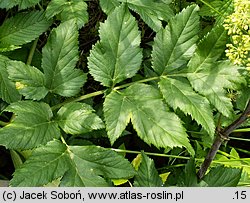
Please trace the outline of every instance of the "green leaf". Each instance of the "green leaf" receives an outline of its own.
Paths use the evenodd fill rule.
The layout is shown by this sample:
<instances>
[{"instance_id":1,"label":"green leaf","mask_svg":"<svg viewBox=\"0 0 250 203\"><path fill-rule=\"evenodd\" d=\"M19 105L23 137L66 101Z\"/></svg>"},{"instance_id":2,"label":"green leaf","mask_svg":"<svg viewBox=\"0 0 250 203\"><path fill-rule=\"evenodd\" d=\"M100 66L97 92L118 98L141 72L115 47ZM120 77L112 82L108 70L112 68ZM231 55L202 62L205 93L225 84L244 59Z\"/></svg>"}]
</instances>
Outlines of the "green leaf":
<instances>
[{"instance_id":1,"label":"green leaf","mask_svg":"<svg viewBox=\"0 0 250 203\"><path fill-rule=\"evenodd\" d=\"M188 65L189 72L198 72L206 68L206 66L217 61L221 55L225 51L225 47L227 39L227 34L223 26L221 25L213 28L211 32L210 32L200 41L196 50L193 56L189 62Z\"/></svg>"},{"instance_id":2,"label":"green leaf","mask_svg":"<svg viewBox=\"0 0 250 203\"><path fill-rule=\"evenodd\" d=\"M241 169L233 168L228 168L223 166L219 166L215 168L212 168L210 172L205 176L203 180L207 183L209 187L236 187L241 177L241 173L242 171Z\"/></svg>"},{"instance_id":3,"label":"green leaf","mask_svg":"<svg viewBox=\"0 0 250 203\"><path fill-rule=\"evenodd\" d=\"M53 30L45 46L42 51L43 56L42 61L42 67L44 71L46 87L53 93L68 97L76 95L80 90L86 80L86 75L80 70L74 68L78 60L78 32L77 27L74 20L70 20L63 23L58 27Z\"/></svg>"},{"instance_id":4,"label":"green leaf","mask_svg":"<svg viewBox=\"0 0 250 203\"><path fill-rule=\"evenodd\" d=\"M201 96L194 91L187 80L179 80L168 78L161 78L161 81L159 82L159 86L164 98L169 105L175 110L178 108L182 110L185 114L189 114L192 118L196 120L198 124L201 124L207 132L211 135L213 135L215 130L215 126L213 117L212 110L208 101L206 98Z\"/></svg>"},{"instance_id":5,"label":"green leaf","mask_svg":"<svg viewBox=\"0 0 250 203\"><path fill-rule=\"evenodd\" d=\"M101 82L105 86L111 87L120 82L135 75L140 67L142 59L142 52L140 48L140 33L138 29L137 23L135 19L124 5L117 8L110 14L105 22L100 25L100 40L93 48L90 52L90 55L88 59L88 66L90 70L90 74L94 77L95 80Z\"/></svg>"},{"instance_id":6,"label":"green leaf","mask_svg":"<svg viewBox=\"0 0 250 203\"><path fill-rule=\"evenodd\" d=\"M53 0L49 2L49 3L46 10L46 17L51 18L55 15L60 14L60 15L59 19L63 22L73 19L75 20L77 24L79 29L87 23L88 19L87 4L83 1L85 0L69 0L71 1L65 0Z\"/></svg>"},{"instance_id":7,"label":"green leaf","mask_svg":"<svg viewBox=\"0 0 250 203\"><path fill-rule=\"evenodd\" d=\"M10 103L18 101L21 99L21 96L16 89L15 86L14 82L13 82L8 79L7 64L10 60L8 58L1 55L0 56L0 98L1 98L8 103Z\"/></svg>"},{"instance_id":8,"label":"green leaf","mask_svg":"<svg viewBox=\"0 0 250 203\"><path fill-rule=\"evenodd\" d=\"M199 24L198 6L193 5L193 6L188 7L171 19L168 25L165 29L161 29L157 34L154 41L153 49L152 54L152 58L153 68L159 75L168 73L182 66L187 63L187 62L192 56L195 50L196 46L196 41L198 40Z\"/></svg>"},{"instance_id":9,"label":"green leaf","mask_svg":"<svg viewBox=\"0 0 250 203\"><path fill-rule=\"evenodd\" d=\"M82 103L79 103L74 102L67 104L60 108L60 109L57 113L58 117L57 118L59 125L66 133L73 134L78 134L90 132L90 131L100 129L105 127L101 119L94 113L94 109L90 106L86 104Z\"/></svg>"},{"instance_id":10,"label":"green leaf","mask_svg":"<svg viewBox=\"0 0 250 203\"><path fill-rule=\"evenodd\" d=\"M68 158L67 147L56 140L49 142L46 146L42 146L34 150L31 155L20 168L15 171L14 176L10 182L11 186L17 187L32 186L42 186L64 175L67 170L69 166L68 162Z\"/></svg>"},{"instance_id":11,"label":"green leaf","mask_svg":"<svg viewBox=\"0 0 250 203\"><path fill-rule=\"evenodd\" d=\"M117 7L121 4L117 1L119 0L108 0L110 1L104 0L100 0L100 5L103 11L108 15Z\"/></svg>"},{"instance_id":12,"label":"green leaf","mask_svg":"<svg viewBox=\"0 0 250 203\"><path fill-rule=\"evenodd\" d=\"M65 179L62 179L62 186L107 186L107 183L99 176L105 177L111 179L116 179L129 178L133 177L135 173L134 170L129 162L121 156L110 150L106 149L96 146L69 146L70 153L69 154L71 161L71 166L74 168L68 173L72 173L65 176ZM104 183L100 184L100 181Z\"/></svg>"},{"instance_id":13,"label":"green leaf","mask_svg":"<svg viewBox=\"0 0 250 203\"><path fill-rule=\"evenodd\" d=\"M202 69L197 72L191 73L188 74L188 78L191 84L195 90L207 97L211 104L213 104L217 109L220 112L226 117L230 116L232 110L232 104L230 98L226 97L225 88L233 89L237 89L237 84L244 82L244 80L239 73L240 67L232 64L228 61L223 61L219 62L213 63L206 65L206 68Z\"/></svg>"},{"instance_id":14,"label":"green leaf","mask_svg":"<svg viewBox=\"0 0 250 203\"><path fill-rule=\"evenodd\" d=\"M40 147L35 150L34 151L29 159L14 173L14 177L11 181L11 186L41 186L61 177L61 186L76 186L80 187L85 186L108 186L104 178L132 178L135 172L129 162L121 156L110 150L95 146L67 146L56 140L50 142L45 146Z\"/></svg>"},{"instance_id":15,"label":"green leaf","mask_svg":"<svg viewBox=\"0 0 250 203\"><path fill-rule=\"evenodd\" d=\"M146 155L143 151L142 154L142 160L139 167L138 171L135 177L135 179L134 186L139 187L159 187L163 184L161 179L159 175L157 169L156 171L155 165L153 159L150 158L146 156Z\"/></svg>"},{"instance_id":16,"label":"green leaf","mask_svg":"<svg viewBox=\"0 0 250 203\"><path fill-rule=\"evenodd\" d=\"M19 92L20 94L24 95L26 99L30 99L39 100L43 98L47 95L48 91L45 87L45 81L43 73L38 69L32 66L27 65L20 61L10 61L9 60L7 70L8 68L9 78L12 80L16 82L16 88Z\"/></svg>"},{"instance_id":17,"label":"green leaf","mask_svg":"<svg viewBox=\"0 0 250 203\"><path fill-rule=\"evenodd\" d=\"M4 110L15 113L16 116L12 122L3 128L0 129L0 144L5 146L11 149L31 149L36 147L41 144L45 144L54 138L60 137L60 131L56 123L51 120L53 115L50 107L46 104L41 102L25 101L15 102L11 104Z\"/></svg>"},{"instance_id":18,"label":"green leaf","mask_svg":"<svg viewBox=\"0 0 250 203\"><path fill-rule=\"evenodd\" d=\"M180 120L173 112L167 112L167 109L162 101L162 98L158 90L157 90L151 86L143 84L135 84L122 91L112 91L106 98L104 104L104 113L108 135L112 145L118 137L119 138L130 120L131 119L132 123L140 138L149 144L152 144L158 147L186 147L190 154L194 153L193 149L189 142L184 128L181 124Z\"/></svg>"},{"instance_id":19,"label":"green leaf","mask_svg":"<svg viewBox=\"0 0 250 203\"><path fill-rule=\"evenodd\" d=\"M39 3L40 0L1 0L0 4L0 8L4 8L9 9L13 7L18 5L19 10L34 6Z\"/></svg>"},{"instance_id":20,"label":"green leaf","mask_svg":"<svg viewBox=\"0 0 250 203\"><path fill-rule=\"evenodd\" d=\"M174 15L173 11L169 5L169 0L167 3L165 2L149 0L120 0L118 1L125 2L126 2L129 8L139 14L140 16L146 24L156 32L158 32L162 27L162 25L161 21L163 20L167 22L170 21L168 20L174 16Z\"/></svg>"},{"instance_id":21,"label":"green leaf","mask_svg":"<svg viewBox=\"0 0 250 203\"><path fill-rule=\"evenodd\" d=\"M28 43L37 38L37 37L48 29L51 23L45 18L44 13L43 11L32 11L28 13L19 13L13 17L4 21L4 22L0 27L0 48L2 49L6 48L7 49L13 49L18 48L20 44L21 45Z\"/></svg>"},{"instance_id":22,"label":"green leaf","mask_svg":"<svg viewBox=\"0 0 250 203\"><path fill-rule=\"evenodd\" d=\"M195 163L194 159L190 159L185 166L185 170L184 168L183 173L180 174L178 178L177 185L180 187L194 187L201 186L202 182L201 182L199 186L196 173Z\"/></svg>"}]
</instances>

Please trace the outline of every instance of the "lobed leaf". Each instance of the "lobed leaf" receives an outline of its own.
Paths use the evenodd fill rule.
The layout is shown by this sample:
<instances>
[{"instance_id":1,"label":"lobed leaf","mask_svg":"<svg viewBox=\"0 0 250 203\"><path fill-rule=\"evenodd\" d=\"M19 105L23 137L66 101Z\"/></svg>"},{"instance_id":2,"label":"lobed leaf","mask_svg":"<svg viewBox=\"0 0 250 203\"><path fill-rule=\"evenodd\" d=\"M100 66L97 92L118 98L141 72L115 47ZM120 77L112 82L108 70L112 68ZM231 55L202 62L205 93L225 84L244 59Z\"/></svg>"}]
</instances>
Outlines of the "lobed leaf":
<instances>
[{"instance_id":1,"label":"lobed leaf","mask_svg":"<svg viewBox=\"0 0 250 203\"><path fill-rule=\"evenodd\" d=\"M110 87L122 81L135 75L139 68L142 60L142 52L140 48L140 34L135 18L131 15L126 6L122 5L123 6L118 7L110 14L105 22L100 25L100 40L93 48L90 52L90 55L88 59L88 66L91 74L95 80L101 82L105 86Z\"/></svg>"},{"instance_id":2,"label":"lobed leaf","mask_svg":"<svg viewBox=\"0 0 250 203\"><path fill-rule=\"evenodd\" d=\"M180 80L168 78L161 78L160 83L159 81L159 86L164 98L169 105L175 110L178 108L182 110L185 114L189 114L192 118L196 120L198 124L201 124L208 133L208 134L213 135L215 130L215 126L213 118L212 110L208 101L205 97L203 97L195 92L187 80Z\"/></svg>"},{"instance_id":3,"label":"lobed leaf","mask_svg":"<svg viewBox=\"0 0 250 203\"><path fill-rule=\"evenodd\" d=\"M56 138L60 137L60 131L56 123L52 119L53 114L50 108L47 104L41 102L25 101L19 101L21 102L16 102L9 105L5 110L11 112L15 113L15 117L12 122L3 128L0 129L0 144L5 146L11 149L31 149L36 147L42 144L45 144L50 141Z\"/></svg>"},{"instance_id":4,"label":"lobed leaf","mask_svg":"<svg viewBox=\"0 0 250 203\"><path fill-rule=\"evenodd\" d=\"M90 132L93 130L97 130L105 127L104 124L100 118L94 113L94 109L90 106L86 104L82 103L73 102L68 104L67 104L60 108L60 109L57 113L57 118L59 125L66 133L73 134L79 134L83 133Z\"/></svg>"},{"instance_id":5,"label":"lobed leaf","mask_svg":"<svg viewBox=\"0 0 250 203\"><path fill-rule=\"evenodd\" d=\"M86 75L80 70L74 68L78 60L78 32L77 27L74 20L70 20L63 23L58 27L53 30L47 42L42 51L43 56L42 61L42 67L44 71L45 81L46 87L53 93L68 97L76 95L80 90L86 80Z\"/></svg>"},{"instance_id":6,"label":"lobed leaf","mask_svg":"<svg viewBox=\"0 0 250 203\"><path fill-rule=\"evenodd\" d=\"M76 21L78 28L79 29L85 25L87 23L88 19L87 5L84 0L69 0L71 1L65 0L53 0L49 2L49 3L46 10L46 16L47 18L51 18L56 15L60 14L59 19L63 22L73 19Z\"/></svg>"},{"instance_id":7,"label":"lobed leaf","mask_svg":"<svg viewBox=\"0 0 250 203\"><path fill-rule=\"evenodd\" d=\"M169 22L168 26L164 29L160 29L155 38L153 47L152 56L152 60L153 68L156 72L159 75L168 73L179 68L188 62L188 61L192 56L195 50L196 46L196 41L198 40L199 24L198 6L193 5L188 7L174 17Z\"/></svg>"},{"instance_id":8,"label":"lobed leaf","mask_svg":"<svg viewBox=\"0 0 250 203\"><path fill-rule=\"evenodd\" d=\"M149 158L143 151L142 154L142 160L139 167L137 174L135 176L134 186L137 187L159 187L163 184L161 179L159 175L157 169L156 171L155 165L153 159Z\"/></svg>"},{"instance_id":9,"label":"lobed leaf","mask_svg":"<svg viewBox=\"0 0 250 203\"><path fill-rule=\"evenodd\" d=\"M42 146L36 149L24 164L18 169L17 169L11 182L11 186L42 186L58 178L61 178L61 186L76 186L80 187L87 186L108 186L108 185L104 178L131 178L134 174L134 170L128 161L121 156L110 150L95 146L68 146L57 140L55 140L48 143L46 146Z\"/></svg>"},{"instance_id":10,"label":"lobed leaf","mask_svg":"<svg viewBox=\"0 0 250 203\"><path fill-rule=\"evenodd\" d=\"M43 11L32 11L28 13L19 13L13 17L10 18L5 21L4 22L0 27L0 49L4 50L19 48L19 45L22 45L32 41L33 40L37 38L41 34L47 30L51 24L51 22L46 19Z\"/></svg>"},{"instance_id":11,"label":"lobed leaf","mask_svg":"<svg viewBox=\"0 0 250 203\"><path fill-rule=\"evenodd\" d=\"M0 55L0 98L6 102L9 103L15 102L20 100L21 98L21 96L16 89L15 86L14 82L13 82L8 79L7 64L10 60L7 57Z\"/></svg>"},{"instance_id":12,"label":"lobed leaf","mask_svg":"<svg viewBox=\"0 0 250 203\"><path fill-rule=\"evenodd\" d=\"M26 99L30 99L39 100L43 98L47 95L48 91L45 87L45 79L43 73L38 69L32 66L27 65L20 61L10 61L9 60L7 70L8 68L9 78L12 80L16 82L16 88L19 92L20 94L24 95Z\"/></svg>"},{"instance_id":13,"label":"lobed leaf","mask_svg":"<svg viewBox=\"0 0 250 203\"><path fill-rule=\"evenodd\" d=\"M156 89L151 86L142 84L135 84L122 91L112 91L106 98L104 104L104 113L108 135L112 145L118 137L119 138L131 118L132 123L140 138L149 144L152 144L158 147L186 147L190 154L194 154L193 149L188 140L187 136L179 118L173 112L168 112L163 103L160 93Z\"/></svg>"},{"instance_id":14,"label":"lobed leaf","mask_svg":"<svg viewBox=\"0 0 250 203\"><path fill-rule=\"evenodd\" d=\"M0 3L0 8L4 8L9 9L13 7L18 5L19 10L28 8L34 6L39 3L40 0L13 0L15 1L11 0L1 0Z\"/></svg>"}]
</instances>

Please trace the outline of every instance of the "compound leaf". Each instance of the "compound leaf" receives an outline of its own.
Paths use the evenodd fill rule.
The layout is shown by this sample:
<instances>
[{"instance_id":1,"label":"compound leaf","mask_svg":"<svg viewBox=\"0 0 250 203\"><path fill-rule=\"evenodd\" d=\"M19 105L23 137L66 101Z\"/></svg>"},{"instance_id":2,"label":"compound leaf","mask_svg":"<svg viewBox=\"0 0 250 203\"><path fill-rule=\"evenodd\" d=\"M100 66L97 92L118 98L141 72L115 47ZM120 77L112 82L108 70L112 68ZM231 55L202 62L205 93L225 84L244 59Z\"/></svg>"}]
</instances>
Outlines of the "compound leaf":
<instances>
[{"instance_id":1,"label":"compound leaf","mask_svg":"<svg viewBox=\"0 0 250 203\"><path fill-rule=\"evenodd\" d=\"M139 187L159 187L163 184L161 179L155 167L155 165L153 159L149 158L143 151L142 154L142 158L137 174L135 175L135 179L134 186Z\"/></svg>"},{"instance_id":2,"label":"compound leaf","mask_svg":"<svg viewBox=\"0 0 250 203\"><path fill-rule=\"evenodd\" d=\"M172 2L168 1L166 4L166 2L147 0L120 0L118 1L125 2L126 2L129 8L139 14L140 16L146 24L156 32L157 32L162 28L162 24L161 21L163 20L167 22L174 16L173 10L171 9L169 5Z\"/></svg>"},{"instance_id":3,"label":"compound leaf","mask_svg":"<svg viewBox=\"0 0 250 203\"><path fill-rule=\"evenodd\" d=\"M15 1L11 0L1 0L0 4L0 8L4 8L9 9L13 7L18 5L18 7L21 11L21 9L26 9L26 8L34 6L39 3L40 0L13 0Z\"/></svg>"},{"instance_id":4,"label":"compound leaf","mask_svg":"<svg viewBox=\"0 0 250 203\"><path fill-rule=\"evenodd\" d=\"M231 114L232 110L232 104L230 98L227 97L224 88L236 89L238 84L244 82L239 72L240 68L237 66L232 64L228 61L220 61L222 62L217 62L213 64L213 63L209 65L207 64L205 69L201 69L200 71L188 74L188 78L194 89L205 96L218 110L220 112L227 117Z\"/></svg>"},{"instance_id":5,"label":"compound leaf","mask_svg":"<svg viewBox=\"0 0 250 203\"><path fill-rule=\"evenodd\" d=\"M79 103L73 102L68 104L67 104L60 108L60 109L57 113L58 117L57 118L59 125L66 133L73 134L79 134L84 133L103 128L105 127L101 119L94 113L94 109L90 106L86 104L82 103Z\"/></svg>"},{"instance_id":6,"label":"compound leaf","mask_svg":"<svg viewBox=\"0 0 250 203\"><path fill-rule=\"evenodd\" d=\"M52 92L60 95L68 97L73 96L79 92L86 80L86 75L80 70L75 68L76 64L78 60L78 32L77 27L74 20L70 20L63 23L53 30L45 46L42 51L43 56L42 61L42 67L44 71L46 87Z\"/></svg>"},{"instance_id":7,"label":"compound leaf","mask_svg":"<svg viewBox=\"0 0 250 203\"><path fill-rule=\"evenodd\" d=\"M30 99L39 100L43 98L47 95L48 91L45 87L45 81L43 73L38 69L32 66L27 65L20 61L10 61L9 60L7 70L8 68L9 78L12 80L16 82L16 88L20 93L20 94L24 95L26 99Z\"/></svg>"},{"instance_id":8,"label":"compound leaf","mask_svg":"<svg viewBox=\"0 0 250 203\"><path fill-rule=\"evenodd\" d=\"M116 179L121 178L131 178L135 174L134 170L129 162L121 156L110 150L95 146L67 146L59 141L55 140L50 142L46 146L42 146L36 149L23 165L18 169L17 169L11 182L11 186L41 186L51 182L57 178L61 178L61 186L76 186L80 187L85 186L108 186L108 185L104 178L112 178Z\"/></svg>"},{"instance_id":9,"label":"compound leaf","mask_svg":"<svg viewBox=\"0 0 250 203\"><path fill-rule=\"evenodd\" d=\"M190 154L194 154L192 147L189 142L184 128L181 124L180 120L173 112L167 112L167 108L165 107L160 94L159 91L151 86L142 84L135 84L122 91L112 91L106 98L104 104L104 113L108 135L112 144L115 140L120 137L127 124L131 120L134 127L137 132L139 137L147 143L152 144L158 147L186 147Z\"/></svg>"},{"instance_id":10,"label":"compound leaf","mask_svg":"<svg viewBox=\"0 0 250 203\"><path fill-rule=\"evenodd\" d=\"M11 186L17 187L38 186L42 186L64 175L64 174L68 169L68 160L67 147L56 140L50 142L46 145L38 148L33 151L32 154L20 168L15 171L14 176L10 182Z\"/></svg>"},{"instance_id":11,"label":"compound leaf","mask_svg":"<svg viewBox=\"0 0 250 203\"><path fill-rule=\"evenodd\" d=\"M193 5L193 6L188 7L171 19L168 25L165 29L161 29L156 35L154 42L152 54L152 58L153 68L159 75L168 73L178 68L187 63L192 56L195 50L196 46L196 41L198 40L199 24L198 6Z\"/></svg>"},{"instance_id":12,"label":"compound leaf","mask_svg":"<svg viewBox=\"0 0 250 203\"><path fill-rule=\"evenodd\" d=\"M10 60L8 58L1 55L0 56L0 98L1 98L8 103L10 103L18 101L21 99L21 96L17 90L16 90L14 82L13 82L8 79L7 64Z\"/></svg>"},{"instance_id":13,"label":"compound leaf","mask_svg":"<svg viewBox=\"0 0 250 203\"><path fill-rule=\"evenodd\" d=\"M215 125L213 119L212 109L210 107L209 101L204 97L196 93L190 85L188 81L186 80L180 80L168 78L162 78L160 82L159 81L159 86L167 103L174 109L176 110L177 108L181 109L184 113L191 115L192 118L196 120L198 124L201 124L204 128L210 135L214 135Z\"/></svg>"},{"instance_id":14,"label":"compound leaf","mask_svg":"<svg viewBox=\"0 0 250 203\"><path fill-rule=\"evenodd\" d=\"M113 86L127 78L134 76L140 67L142 59L142 52L140 48L140 34L135 18L131 15L126 6L122 5L123 6L118 7L110 14L105 22L100 25L100 40L93 48L90 53L88 60L88 65L90 70L90 74L93 76L95 80L101 82L105 86Z\"/></svg>"},{"instance_id":15,"label":"compound leaf","mask_svg":"<svg viewBox=\"0 0 250 203\"><path fill-rule=\"evenodd\" d=\"M6 49L13 49L17 48L21 45L28 43L37 38L41 34L47 30L51 23L45 18L44 13L43 11L32 11L28 13L19 13L13 17L6 20L0 27L0 50L4 51Z\"/></svg>"},{"instance_id":16,"label":"compound leaf","mask_svg":"<svg viewBox=\"0 0 250 203\"><path fill-rule=\"evenodd\" d=\"M31 149L36 147L41 144L45 144L54 138L60 137L60 131L58 127L56 122L52 121L52 117L53 115L49 105L41 102L25 101L19 101L21 102L16 102L9 105L5 110L11 112L15 113L15 117L16 116L12 122L3 128L0 129L0 144L5 146L11 149Z\"/></svg>"},{"instance_id":17,"label":"compound leaf","mask_svg":"<svg viewBox=\"0 0 250 203\"><path fill-rule=\"evenodd\" d=\"M85 0L69 0L71 1L65 0L52 0L48 5L46 11L46 17L51 18L55 15L60 14L59 19L63 22L73 19L75 20L77 24L79 29L85 24L87 23L88 19L87 4L83 1Z\"/></svg>"}]
</instances>

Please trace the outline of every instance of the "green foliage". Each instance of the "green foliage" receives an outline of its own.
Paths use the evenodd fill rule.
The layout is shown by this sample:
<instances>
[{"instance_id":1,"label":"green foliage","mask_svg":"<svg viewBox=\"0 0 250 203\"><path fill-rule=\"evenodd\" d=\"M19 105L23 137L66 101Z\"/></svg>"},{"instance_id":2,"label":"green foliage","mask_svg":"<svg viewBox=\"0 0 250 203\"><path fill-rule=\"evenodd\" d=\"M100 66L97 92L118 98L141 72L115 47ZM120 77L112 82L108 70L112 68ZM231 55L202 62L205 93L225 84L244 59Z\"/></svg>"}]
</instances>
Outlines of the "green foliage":
<instances>
[{"instance_id":1,"label":"green foliage","mask_svg":"<svg viewBox=\"0 0 250 203\"><path fill-rule=\"evenodd\" d=\"M212 111L209 104L208 100L195 92L192 88L187 80L178 80L169 78L162 78L160 82L159 83L160 88L166 101L172 108L176 110L177 108L181 109L184 113L191 115L193 119L194 119L198 122L197 123L201 124L208 133L213 135L214 133L215 127L213 119Z\"/></svg>"},{"instance_id":2,"label":"green foliage","mask_svg":"<svg viewBox=\"0 0 250 203\"><path fill-rule=\"evenodd\" d=\"M21 98L21 96L16 89L14 83L8 79L7 65L7 61L9 61L9 59L8 58L1 55L0 56L0 97L5 101L8 103L14 102L20 100Z\"/></svg>"},{"instance_id":3,"label":"green foliage","mask_svg":"<svg viewBox=\"0 0 250 203\"><path fill-rule=\"evenodd\" d=\"M4 8L9 9L15 6L18 6L19 9L25 9L29 7L33 6L39 3L40 0L13 0L15 1L11 0L1 0L0 4L0 8Z\"/></svg>"},{"instance_id":4,"label":"green foliage","mask_svg":"<svg viewBox=\"0 0 250 203\"><path fill-rule=\"evenodd\" d=\"M155 38L153 47L152 58L153 68L157 74L161 75L162 74L166 74L183 66L190 59L194 52L196 47L196 41L198 40L199 22L198 10L198 6L191 6L186 9L184 9L181 13L176 15L175 17L170 20L168 25L165 29L161 29L157 34Z\"/></svg>"},{"instance_id":5,"label":"green foliage","mask_svg":"<svg viewBox=\"0 0 250 203\"><path fill-rule=\"evenodd\" d=\"M47 7L46 12L46 17L50 19L51 18L56 15L58 15L58 19L62 21L63 22L73 19L76 21L78 28L80 28L83 26L88 22L88 18L87 5L84 1L85 0L70 0L72 1L64 0L52 0Z\"/></svg>"},{"instance_id":6,"label":"green foliage","mask_svg":"<svg viewBox=\"0 0 250 203\"><path fill-rule=\"evenodd\" d=\"M124 5L115 9L113 13L108 17L104 24L101 24L99 32L100 34L100 40L94 47L90 53L89 61L88 66L89 64L90 73L95 79L100 82L105 86L110 87L126 79L134 76L140 67L142 59L142 52L139 47L140 43L140 33L137 26L135 18L130 14L128 10Z\"/></svg>"},{"instance_id":7,"label":"green foliage","mask_svg":"<svg viewBox=\"0 0 250 203\"><path fill-rule=\"evenodd\" d=\"M0 143L8 148L13 149L31 149L36 147L41 144L45 144L54 138L60 138L60 131L56 123L51 120L53 115L51 110L48 104L29 101L21 101L19 102L13 103L6 108L5 111L12 112L16 114L16 118L13 119L13 122L8 125L4 128L1 128L0 133Z\"/></svg>"},{"instance_id":8,"label":"green foliage","mask_svg":"<svg viewBox=\"0 0 250 203\"><path fill-rule=\"evenodd\" d=\"M109 150L94 146L68 146L58 141L51 141L46 145L35 150L34 151L28 161L24 163L22 167L15 172L14 177L11 182L11 186L41 186L58 178L61 177L61 186L79 186L77 187L86 186L107 186L107 183L101 176L112 178L128 178L134 176L134 171L130 164L120 156Z\"/></svg>"},{"instance_id":9,"label":"green foliage","mask_svg":"<svg viewBox=\"0 0 250 203\"><path fill-rule=\"evenodd\" d=\"M102 121L94 112L93 108L90 106L86 104L82 103L69 103L60 108L60 109L57 113L58 117L57 118L59 122L60 127L67 133L72 134L79 134L89 132L93 130L97 130L105 127Z\"/></svg>"},{"instance_id":10,"label":"green foliage","mask_svg":"<svg viewBox=\"0 0 250 203\"><path fill-rule=\"evenodd\" d=\"M226 58L225 51L229 37L222 24L225 17L232 12L232 0L218 1L197 5L195 1L184 1L180 4L170 0L102 0L98 1L72 0L51 0L39 1L35 0L9 1L2 0L0 4L1 12L0 44L0 145L9 150L15 167L14 176L9 178L11 186L47 186L51 185L66 186L114 186L124 184L140 187L183 186L187 187L228 186L250 185L249 158L241 158L237 151L241 150L245 157L249 155L249 150L241 146L236 150L231 150L232 141L222 148L204 178L198 180L196 173L217 130L230 124L243 112L249 99L249 73L246 68L233 64ZM240 136L244 136L250 127L248 119L238 130ZM129 153L140 154L133 161ZM30 53L23 54L28 49ZM165 178L161 179L163 173Z\"/></svg>"},{"instance_id":11,"label":"green foliage","mask_svg":"<svg viewBox=\"0 0 250 203\"><path fill-rule=\"evenodd\" d=\"M78 60L78 43L77 39L78 37L77 28L74 20L70 20L61 24L60 26L53 30L42 52L43 53L42 64L42 68L44 72L45 80L46 87L52 92L60 95L69 97L77 94L84 83L87 77L79 70L74 68Z\"/></svg>"},{"instance_id":12,"label":"green foliage","mask_svg":"<svg viewBox=\"0 0 250 203\"><path fill-rule=\"evenodd\" d=\"M39 35L47 30L51 23L46 18L45 19L44 12L40 11L31 11L33 12L25 13L19 13L13 17L6 20L0 27L0 51L7 51L12 50L21 47L19 46L29 42L30 42L39 36Z\"/></svg>"},{"instance_id":13,"label":"green foliage","mask_svg":"<svg viewBox=\"0 0 250 203\"><path fill-rule=\"evenodd\" d=\"M131 121L140 138L149 144L153 144L158 147L180 147L185 146L192 155L194 152L189 142L185 130L179 119L174 113L166 111L166 107L162 101L159 91L148 85L142 84L136 84L131 86L123 91L114 91L106 97L104 104L104 112L108 134L108 135L112 144L120 136L131 118Z\"/></svg>"},{"instance_id":14,"label":"green foliage","mask_svg":"<svg viewBox=\"0 0 250 203\"><path fill-rule=\"evenodd\" d=\"M135 175L135 179L134 186L139 187L159 187L163 184L161 179L155 167L154 162L154 161L142 152L142 158L137 174Z\"/></svg>"}]
</instances>

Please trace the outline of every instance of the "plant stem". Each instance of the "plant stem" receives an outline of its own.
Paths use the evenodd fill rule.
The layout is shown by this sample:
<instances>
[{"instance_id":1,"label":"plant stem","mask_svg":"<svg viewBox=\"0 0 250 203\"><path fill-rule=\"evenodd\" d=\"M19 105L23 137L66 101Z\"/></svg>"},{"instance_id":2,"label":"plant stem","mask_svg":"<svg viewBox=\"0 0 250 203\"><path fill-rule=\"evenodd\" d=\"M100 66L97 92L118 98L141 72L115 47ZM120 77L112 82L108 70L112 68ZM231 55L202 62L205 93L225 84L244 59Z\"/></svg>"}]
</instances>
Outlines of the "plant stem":
<instances>
[{"instance_id":1,"label":"plant stem","mask_svg":"<svg viewBox=\"0 0 250 203\"><path fill-rule=\"evenodd\" d=\"M30 51L28 56L26 64L29 65L31 64L35 51L38 41L38 37L33 43Z\"/></svg>"},{"instance_id":2,"label":"plant stem","mask_svg":"<svg viewBox=\"0 0 250 203\"><path fill-rule=\"evenodd\" d=\"M70 99L67 100L61 103L55 105L50 108L53 110L55 110L68 103L73 102L81 101L89 98L101 95L105 93L107 91L105 90L102 90L98 91L84 95L81 96L76 98ZM162 77L180 76L186 77L185 76L187 75L184 73L179 74L167 75L157 76L140 80L132 82L115 87L111 88L114 90L117 90L122 89L137 83L143 83L160 79Z\"/></svg>"},{"instance_id":3,"label":"plant stem","mask_svg":"<svg viewBox=\"0 0 250 203\"><path fill-rule=\"evenodd\" d=\"M147 155L155 156L164 157L174 158L183 159L189 160L191 158L189 157L181 156L173 155L161 154L157 153L145 152L143 152ZM117 149L112 148L110 149L119 153L126 153L135 154L139 154L142 152L138 151L129 150Z\"/></svg>"},{"instance_id":4,"label":"plant stem","mask_svg":"<svg viewBox=\"0 0 250 203\"><path fill-rule=\"evenodd\" d=\"M92 97L104 94L106 90L102 90L98 91L84 95L81 96L76 98L70 99L67 100L61 103L55 105L50 108L53 110L55 110L68 103L73 102L81 101Z\"/></svg>"},{"instance_id":5,"label":"plant stem","mask_svg":"<svg viewBox=\"0 0 250 203\"><path fill-rule=\"evenodd\" d=\"M207 170L211 164L211 163L220 147L223 141L227 140L229 139L229 135L238 127L245 121L247 120L250 114L250 99L245 109L238 119L237 119L232 123L230 125L223 129L218 132L214 142L204 161L201 166L197 174L198 178L201 179L203 178Z\"/></svg>"}]
</instances>

